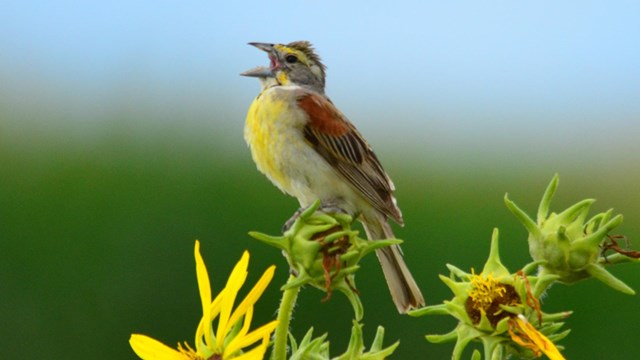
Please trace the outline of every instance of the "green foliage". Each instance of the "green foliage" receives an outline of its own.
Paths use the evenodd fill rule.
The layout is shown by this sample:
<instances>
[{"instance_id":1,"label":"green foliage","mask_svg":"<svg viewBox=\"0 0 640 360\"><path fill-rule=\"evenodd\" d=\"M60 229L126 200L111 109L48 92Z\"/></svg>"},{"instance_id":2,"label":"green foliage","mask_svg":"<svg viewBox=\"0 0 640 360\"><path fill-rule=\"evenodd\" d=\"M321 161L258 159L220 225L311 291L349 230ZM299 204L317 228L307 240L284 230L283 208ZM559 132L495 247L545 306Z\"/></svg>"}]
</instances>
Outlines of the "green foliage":
<instances>
[{"instance_id":1,"label":"green foliage","mask_svg":"<svg viewBox=\"0 0 640 360\"><path fill-rule=\"evenodd\" d=\"M275 234L297 205L293 199L287 199L257 172L238 138L237 154L217 145L220 140L177 140L173 129L154 141L124 135L67 145L21 140L21 147L11 147L0 141L0 305L2 357L11 358L63 358L126 359L132 356L126 340L133 329L152 334L170 343L184 340L185 334L191 334L200 316L198 294L193 282L191 245L196 238L207 244L203 257L216 260L215 268L227 272L244 248L253 253L252 266L259 268L283 262L281 255L245 235L252 228ZM421 164L419 159L403 157L401 162L382 158L398 187L398 198L407 226L396 231L404 240L405 257L431 305L450 294L434 275L443 271L445 261L466 268L479 267L488 243L477 238L497 225L501 230L503 262L512 269L530 257L521 244L525 233L497 200L508 188L524 209L534 209L549 171L529 166L502 170L498 178L494 163L457 164L442 158L440 163ZM580 332L563 340L567 358L605 358L626 359L636 346L633 335L640 330L640 304L636 298L604 290L599 282L581 282L551 295L543 304L548 311L572 309L571 327ZM563 180L573 185L555 196L558 208L585 194L595 195L599 204L613 204L627 219L621 230L637 248L639 237L640 193L635 190L638 177L634 166L611 165L631 170L631 175L619 178L612 169L589 172L585 167L563 169ZM412 318L371 312L366 313L365 339L374 338L375 324L383 325L389 339L403 339L393 358L406 359L422 353L438 360L450 357L450 348L424 342L425 323ZM333 316L296 312L294 335L300 340L312 324L318 333L330 332L332 349L347 349L353 312L344 298L321 303L322 294L301 293L299 307L317 306ZM360 266L369 276L357 278L365 310L377 306L394 308L387 294L376 296L385 285L376 260L369 256ZM256 310L256 324L270 320L281 294L275 285L267 291ZM635 267L621 265L612 269L633 288L640 287ZM445 331L453 325L446 317L429 317L429 329L435 332ZM604 334L620 334L609 345L601 341ZM286 278L286 266L280 266L275 278ZM46 332L46 336L28 337L36 328Z\"/></svg>"}]
</instances>

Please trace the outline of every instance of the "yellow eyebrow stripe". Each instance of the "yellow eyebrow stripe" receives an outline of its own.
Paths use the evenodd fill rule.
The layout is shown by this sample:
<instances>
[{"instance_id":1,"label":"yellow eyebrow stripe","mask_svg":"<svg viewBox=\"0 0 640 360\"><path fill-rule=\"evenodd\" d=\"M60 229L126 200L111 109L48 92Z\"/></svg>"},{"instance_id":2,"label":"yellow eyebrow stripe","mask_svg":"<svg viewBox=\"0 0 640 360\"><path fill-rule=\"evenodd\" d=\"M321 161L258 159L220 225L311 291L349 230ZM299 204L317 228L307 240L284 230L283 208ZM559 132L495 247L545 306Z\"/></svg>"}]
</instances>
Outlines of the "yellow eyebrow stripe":
<instances>
[{"instance_id":1,"label":"yellow eyebrow stripe","mask_svg":"<svg viewBox=\"0 0 640 360\"><path fill-rule=\"evenodd\" d=\"M277 44L273 46L277 51L290 54L293 54L297 56L299 61L305 64L305 65L309 65L309 60L305 53L299 50L280 44Z\"/></svg>"}]
</instances>

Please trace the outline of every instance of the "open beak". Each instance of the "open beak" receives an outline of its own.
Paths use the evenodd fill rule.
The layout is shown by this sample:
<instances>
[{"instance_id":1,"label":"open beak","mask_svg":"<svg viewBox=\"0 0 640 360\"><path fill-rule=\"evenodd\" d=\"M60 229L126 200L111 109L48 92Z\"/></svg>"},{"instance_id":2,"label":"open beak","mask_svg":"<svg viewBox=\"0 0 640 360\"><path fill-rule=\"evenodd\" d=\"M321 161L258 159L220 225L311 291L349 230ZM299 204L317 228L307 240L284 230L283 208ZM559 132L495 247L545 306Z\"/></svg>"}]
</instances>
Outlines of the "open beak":
<instances>
[{"instance_id":1,"label":"open beak","mask_svg":"<svg viewBox=\"0 0 640 360\"><path fill-rule=\"evenodd\" d=\"M252 42L248 44L255 47L268 53L270 61L270 67L260 66L253 69L247 70L239 75L245 76L254 77L275 77L274 70L277 69L278 65L275 54L274 45L275 44Z\"/></svg>"},{"instance_id":2,"label":"open beak","mask_svg":"<svg viewBox=\"0 0 640 360\"><path fill-rule=\"evenodd\" d=\"M248 43L248 44L253 46L268 53L271 53L273 49L274 44L265 43L253 42Z\"/></svg>"},{"instance_id":3,"label":"open beak","mask_svg":"<svg viewBox=\"0 0 640 360\"><path fill-rule=\"evenodd\" d=\"M261 78L265 77L274 77L273 73L269 67L262 66L258 66L258 67L251 69L241 73L240 75L242 76L255 77Z\"/></svg>"}]
</instances>

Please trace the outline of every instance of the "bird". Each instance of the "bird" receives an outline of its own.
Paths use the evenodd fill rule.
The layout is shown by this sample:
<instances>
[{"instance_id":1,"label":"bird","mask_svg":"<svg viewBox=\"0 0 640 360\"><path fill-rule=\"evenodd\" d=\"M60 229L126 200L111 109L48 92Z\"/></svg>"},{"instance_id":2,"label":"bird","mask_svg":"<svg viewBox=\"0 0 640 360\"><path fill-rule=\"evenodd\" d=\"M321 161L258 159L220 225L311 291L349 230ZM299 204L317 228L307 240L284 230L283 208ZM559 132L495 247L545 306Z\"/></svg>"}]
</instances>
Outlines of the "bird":
<instances>
[{"instance_id":1,"label":"bird","mask_svg":"<svg viewBox=\"0 0 640 360\"><path fill-rule=\"evenodd\" d=\"M258 170L283 192L297 198L302 210L319 200L323 209L345 212L361 222L369 240L396 238L388 219L404 226L403 217L393 194L395 187L369 144L356 128L325 94L326 67L309 41L295 41L287 44L252 42L248 44L268 53L270 64L245 71L241 75L261 79L261 91L249 107L244 128L244 137ZM400 314L424 306L425 300L404 259L398 244L376 250L388 286L394 303Z\"/></svg>"}]
</instances>

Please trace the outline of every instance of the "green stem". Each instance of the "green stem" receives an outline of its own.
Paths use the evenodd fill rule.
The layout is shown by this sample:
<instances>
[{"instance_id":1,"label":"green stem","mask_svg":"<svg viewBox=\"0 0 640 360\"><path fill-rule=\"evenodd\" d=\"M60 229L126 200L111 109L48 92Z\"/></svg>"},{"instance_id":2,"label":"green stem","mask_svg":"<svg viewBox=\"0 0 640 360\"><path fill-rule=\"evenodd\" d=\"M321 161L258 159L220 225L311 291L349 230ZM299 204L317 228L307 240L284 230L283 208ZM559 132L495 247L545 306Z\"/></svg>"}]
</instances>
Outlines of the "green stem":
<instances>
[{"instance_id":1,"label":"green stem","mask_svg":"<svg viewBox=\"0 0 640 360\"><path fill-rule=\"evenodd\" d=\"M294 286L283 291L283 294L278 311L278 317L277 315L278 324L275 330L273 351L272 354L272 360L287 360L287 345L289 325L294 306L299 292L300 286ZM286 284L289 284L297 278L291 274Z\"/></svg>"}]
</instances>

